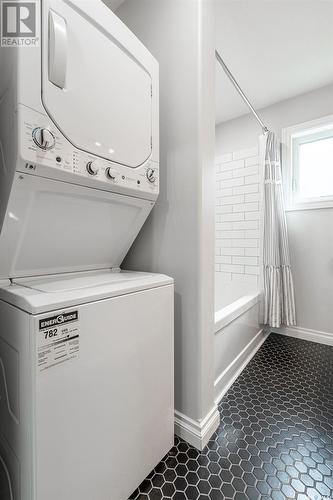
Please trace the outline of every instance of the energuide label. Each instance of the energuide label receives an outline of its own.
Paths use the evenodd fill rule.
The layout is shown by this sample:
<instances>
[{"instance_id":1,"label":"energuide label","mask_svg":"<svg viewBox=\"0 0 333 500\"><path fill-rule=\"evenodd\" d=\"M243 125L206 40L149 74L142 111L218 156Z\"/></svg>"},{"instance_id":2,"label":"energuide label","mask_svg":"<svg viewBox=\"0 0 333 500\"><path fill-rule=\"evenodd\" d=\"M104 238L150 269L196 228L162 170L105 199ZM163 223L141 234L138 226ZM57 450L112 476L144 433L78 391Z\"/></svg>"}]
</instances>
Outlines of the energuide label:
<instances>
[{"instance_id":1,"label":"energuide label","mask_svg":"<svg viewBox=\"0 0 333 500\"><path fill-rule=\"evenodd\" d=\"M37 335L37 368L41 372L71 359L79 358L79 316L77 310L71 310L55 315L49 316L39 319Z\"/></svg>"}]
</instances>

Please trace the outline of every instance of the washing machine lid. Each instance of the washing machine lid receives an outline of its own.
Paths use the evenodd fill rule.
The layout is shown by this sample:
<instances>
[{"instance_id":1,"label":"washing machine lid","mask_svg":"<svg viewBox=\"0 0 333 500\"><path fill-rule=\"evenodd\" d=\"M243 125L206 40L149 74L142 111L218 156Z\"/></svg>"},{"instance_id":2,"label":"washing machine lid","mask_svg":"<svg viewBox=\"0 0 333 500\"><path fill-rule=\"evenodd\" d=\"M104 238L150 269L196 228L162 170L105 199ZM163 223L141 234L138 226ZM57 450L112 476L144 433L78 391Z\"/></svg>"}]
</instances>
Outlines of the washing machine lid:
<instances>
[{"instance_id":1,"label":"washing machine lid","mask_svg":"<svg viewBox=\"0 0 333 500\"><path fill-rule=\"evenodd\" d=\"M36 276L111 268L119 268L125 256L155 203L143 199L121 195L101 190L76 185L26 174L16 174L0 238L0 279Z\"/></svg>"},{"instance_id":2,"label":"washing machine lid","mask_svg":"<svg viewBox=\"0 0 333 500\"><path fill-rule=\"evenodd\" d=\"M152 150L152 73L157 72L157 63L141 43L115 15L99 0L42 0L42 101L49 115L67 139L76 147L87 152L133 168L142 164L150 157Z\"/></svg>"},{"instance_id":3,"label":"washing machine lid","mask_svg":"<svg viewBox=\"0 0 333 500\"><path fill-rule=\"evenodd\" d=\"M25 278L13 279L13 283L26 287L38 292L50 294L55 293L64 293L76 291L80 291L88 289L89 294L99 293L99 288L108 285L124 287L130 282L146 280L151 278L153 274L145 273L139 273L116 270L102 270L84 273L70 273L57 276L50 276L35 278Z\"/></svg>"},{"instance_id":4,"label":"washing machine lid","mask_svg":"<svg viewBox=\"0 0 333 500\"><path fill-rule=\"evenodd\" d=\"M105 270L82 273L72 273L65 275L48 276L41 278L24 278L12 280L12 284L0 288L0 299L5 301L31 314L40 314L46 312L61 310L106 299L172 284L173 280L167 276L158 274L124 271Z\"/></svg>"}]
</instances>

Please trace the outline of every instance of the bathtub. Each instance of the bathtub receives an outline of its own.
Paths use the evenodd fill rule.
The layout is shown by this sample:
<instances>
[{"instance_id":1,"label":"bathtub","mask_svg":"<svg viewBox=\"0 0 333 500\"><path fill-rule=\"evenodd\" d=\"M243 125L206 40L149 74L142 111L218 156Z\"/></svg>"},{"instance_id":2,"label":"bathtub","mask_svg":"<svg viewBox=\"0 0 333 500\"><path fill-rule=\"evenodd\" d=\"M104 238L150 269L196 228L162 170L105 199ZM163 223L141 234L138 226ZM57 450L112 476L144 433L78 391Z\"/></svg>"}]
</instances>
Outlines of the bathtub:
<instances>
[{"instance_id":1,"label":"bathtub","mask_svg":"<svg viewBox=\"0 0 333 500\"><path fill-rule=\"evenodd\" d=\"M226 281L221 278L221 273L216 273L215 286L215 321L214 344L214 371L215 381L214 385L215 399L218 402L265 339L265 333L261 328L259 322L259 310L260 294L255 280L245 281Z\"/></svg>"},{"instance_id":2,"label":"bathtub","mask_svg":"<svg viewBox=\"0 0 333 500\"><path fill-rule=\"evenodd\" d=\"M221 273L216 273L215 280L215 333L227 325L256 304L258 303L259 297L260 295L255 281L227 281L220 276Z\"/></svg>"}]
</instances>

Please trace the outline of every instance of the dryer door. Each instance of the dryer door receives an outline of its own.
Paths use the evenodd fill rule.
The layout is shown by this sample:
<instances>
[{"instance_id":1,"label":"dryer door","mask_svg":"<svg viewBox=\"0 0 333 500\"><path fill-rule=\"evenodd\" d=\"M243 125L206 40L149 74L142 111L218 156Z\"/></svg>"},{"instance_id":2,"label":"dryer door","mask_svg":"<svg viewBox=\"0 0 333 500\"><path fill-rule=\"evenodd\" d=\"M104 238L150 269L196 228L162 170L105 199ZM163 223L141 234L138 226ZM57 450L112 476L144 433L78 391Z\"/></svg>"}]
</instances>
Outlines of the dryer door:
<instances>
[{"instance_id":1,"label":"dryer door","mask_svg":"<svg viewBox=\"0 0 333 500\"><path fill-rule=\"evenodd\" d=\"M68 140L77 148L130 167L137 167L146 161L151 154L152 144L152 80L148 63L153 59L143 46L123 24L102 2L93 0L42 0L42 101L49 115Z\"/></svg>"}]
</instances>

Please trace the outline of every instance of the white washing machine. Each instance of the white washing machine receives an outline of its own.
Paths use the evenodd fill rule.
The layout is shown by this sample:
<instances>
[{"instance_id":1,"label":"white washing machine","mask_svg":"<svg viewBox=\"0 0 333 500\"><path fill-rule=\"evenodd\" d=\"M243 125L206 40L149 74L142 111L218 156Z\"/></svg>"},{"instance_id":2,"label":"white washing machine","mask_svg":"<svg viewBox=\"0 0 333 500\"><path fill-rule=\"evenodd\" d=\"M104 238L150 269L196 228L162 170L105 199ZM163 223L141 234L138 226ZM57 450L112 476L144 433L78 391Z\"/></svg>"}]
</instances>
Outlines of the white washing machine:
<instances>
[{"instance_id":1,"label":"white washing machine","mask_svg":"<svg viewBox=\"0 0 333 500\"><path fill-rule=\"evenodd\" d=\"M1 500L34 500L125 500L173 444L173 280L163 275L120 271L120 265L157 199L159 187L158 114L158 66L152 55L100 0L44 0L36 2L36 25L39 42L34 46L0 48L0 283L0 459L2 470Z\"/></svg>"},{"instance_id":2,"label":"white washing machine","mask_svg":"<svg viewBox=\"0 0 333 500\"><path fill-rule=\"evenodd\" d=\"M4 469L8 475L7 497L0 500L125 500L172 446L173 426L173 320L172 316L173 290L172 280L166 276L126 272L91 271L74 276L27 278L16 280L11 286L0 288L0 311L1 323L0 352L1 382L0 387L1 453Z\"/></svg>"}]
</instances>

